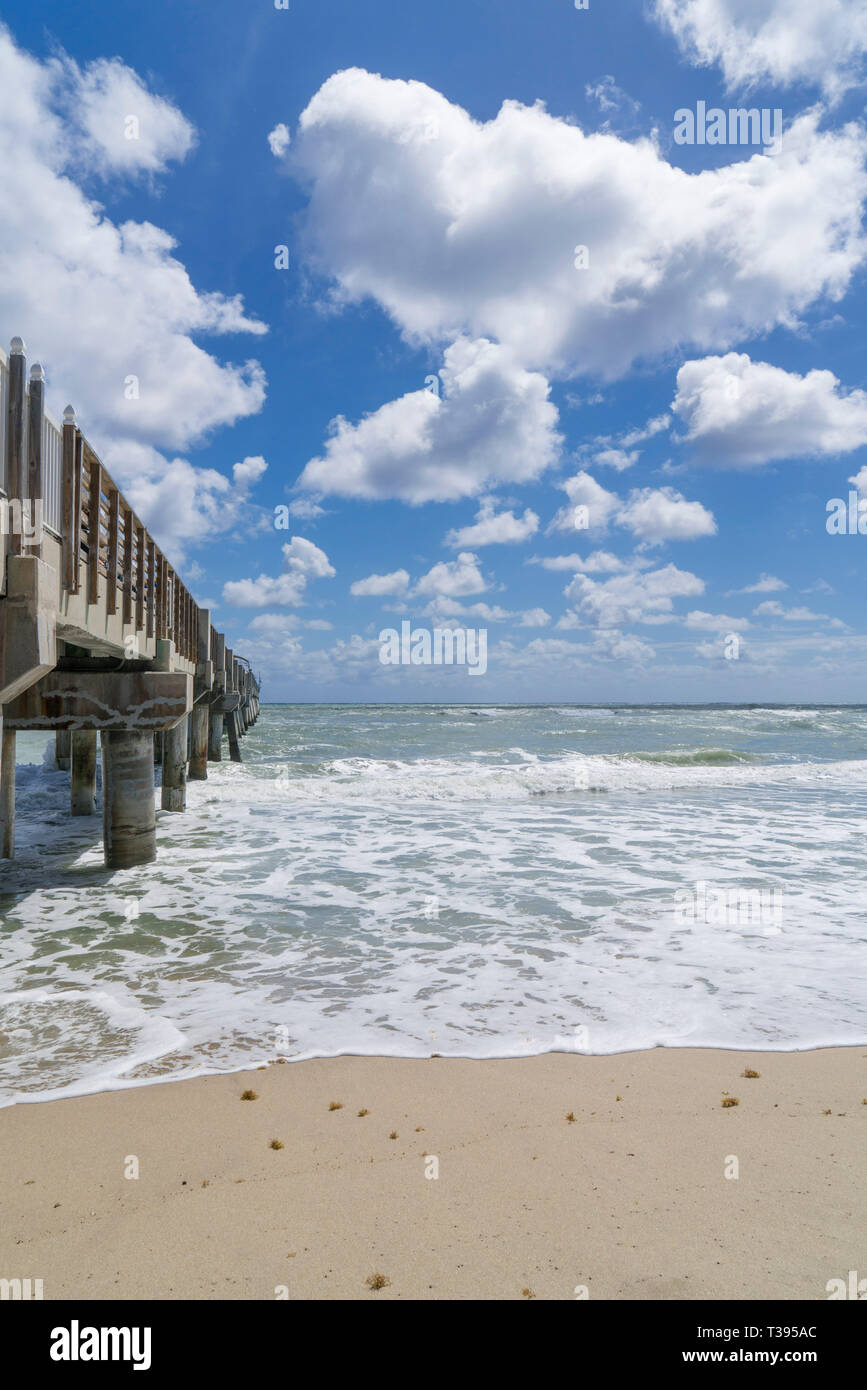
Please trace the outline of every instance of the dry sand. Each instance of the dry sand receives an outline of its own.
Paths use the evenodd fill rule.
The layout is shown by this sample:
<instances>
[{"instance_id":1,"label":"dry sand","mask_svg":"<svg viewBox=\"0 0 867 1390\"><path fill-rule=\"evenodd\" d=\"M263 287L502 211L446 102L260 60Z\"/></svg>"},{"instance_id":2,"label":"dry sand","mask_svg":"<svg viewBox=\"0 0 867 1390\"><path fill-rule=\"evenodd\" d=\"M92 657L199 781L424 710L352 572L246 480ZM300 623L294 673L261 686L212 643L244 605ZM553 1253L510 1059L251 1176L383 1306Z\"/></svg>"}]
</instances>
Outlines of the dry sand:
<instances>
[{"instance_id":1,"label":"dry sand","mask_svg":"<svg viewBox=\"0 0 867 1390\"><path fill-rule=\"evenodd\" d=\"M342 1057L0 1110L0 1278L43 1278L45 1299L274 1299L282 1286L292 1299L573 1299L582 1285L592 1299L825 1299L827 1280L867 1271L864 1165L867 1107L867 1049L849 1048L791 1054L675 1049L602 1057L554 1055L510 1061L411 1060ZM391 1282L374 1293L365 1282L378 1273ZM427 1154L438 1159L439 1177L426 1178ZM130 1155L138 1159L140 1177L124 1177ZM740 1099L737 1107L722 1108L725 1093ZM746 1066L762 1073L756 1080L741 1077ZM735 1157L740 1177L724 1176Z\"/></svg>"}]
</instances>

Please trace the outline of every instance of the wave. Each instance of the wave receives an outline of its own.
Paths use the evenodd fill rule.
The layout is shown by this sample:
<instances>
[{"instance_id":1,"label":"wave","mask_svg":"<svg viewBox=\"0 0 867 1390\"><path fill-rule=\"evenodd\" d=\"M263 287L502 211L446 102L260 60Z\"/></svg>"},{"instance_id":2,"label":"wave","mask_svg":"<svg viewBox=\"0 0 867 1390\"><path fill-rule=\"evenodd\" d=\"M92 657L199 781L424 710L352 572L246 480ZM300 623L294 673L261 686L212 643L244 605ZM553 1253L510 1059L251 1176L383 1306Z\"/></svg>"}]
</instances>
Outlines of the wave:
<instances>
[{"instance_id":1,"label":"wave","mask_svg":"<svg viewBox=\"0 0 867 1390\"><path fill-rule=\"evenodd\" d=\"M760 763L765 760L760 756L724 749L695 749L687 751L667 751L647 753L642 752L625 755L627 759L670 766L731 766L743 764Z\"/></svg>"},{"instance_id":2,"label":"wave","mask_svg":"<svg viewBox=\"0 0 867 1390\"><path fill-rule=\"evenodd\" d=\"M867 760L827 763L769 764L726 750L699 750L689 753L630 755L575 755L542 761L487 765L438 759L421 759L414 761L349 758L332 761L314 775L301 775L289 764L272 764L268 769L224 763L208 787L214 799L244 799L265 806L283 801L321 803L353 801L383 804L411 802L515 802L543 797L566 797L597 793L654 792L775 784L860 784L867 781Z\"/></svg>"}]
</instances>

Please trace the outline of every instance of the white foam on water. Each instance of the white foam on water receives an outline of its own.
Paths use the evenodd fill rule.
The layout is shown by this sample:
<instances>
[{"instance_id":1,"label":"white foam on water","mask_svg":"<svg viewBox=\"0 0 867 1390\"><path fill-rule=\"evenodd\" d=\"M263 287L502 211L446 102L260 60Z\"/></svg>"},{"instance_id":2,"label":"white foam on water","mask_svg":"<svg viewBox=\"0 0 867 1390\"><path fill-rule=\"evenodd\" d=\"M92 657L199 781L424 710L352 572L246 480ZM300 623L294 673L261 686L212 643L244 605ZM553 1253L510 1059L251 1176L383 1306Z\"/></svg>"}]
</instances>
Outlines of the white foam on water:
<instances>
[{"instance_id":1,"label":"white foam on water","mask_svg":"<svg viewBox=\"0 0 867 1390\"><path fill-rule=\"evenodd\" d=\"M762 753L709 736L706 745L673 743L636 755L541 753L505 725L501 747L467 744L460 756L366 757L349 751L305 771L286 756L287 738L255 744L268 715L244 744L246 763L211 765L207 783L190 783L185 816L159 815L157 864L110 875L102 866L98 822L68 820L66 776L37 768L22 770L21 852L0 887L0 1084L6 1104L237 1069L270 1059L344 1055L515 1057L550 1051L614 1052L662 1045L792 1049L867 1041L863 848L867 814L867 761L719 762ZM720 926L680 920L676 895L701 881L726 888L783 892L780 925L735 920ZM346 749L337 715L328 726L305 731L314 757L328 743ZM429 729L436 715L415 713L406 726ZM367 728L371 717L363 711L354 723L342 712L343 727Z\"/></svg>"}]
</instances>

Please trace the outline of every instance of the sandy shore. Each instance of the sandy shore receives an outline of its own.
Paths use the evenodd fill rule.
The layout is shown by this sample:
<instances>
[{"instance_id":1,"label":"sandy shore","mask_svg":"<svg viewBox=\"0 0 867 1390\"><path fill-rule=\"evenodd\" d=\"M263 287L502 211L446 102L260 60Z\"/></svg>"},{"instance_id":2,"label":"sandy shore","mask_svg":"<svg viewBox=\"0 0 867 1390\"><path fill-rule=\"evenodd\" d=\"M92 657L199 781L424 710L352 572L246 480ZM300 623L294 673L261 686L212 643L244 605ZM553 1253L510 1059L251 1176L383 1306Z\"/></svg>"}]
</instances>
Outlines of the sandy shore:
<instances>
[{"instance_id":1,"label":"sandy shore","mask_svg":"<svg viewBox=\"0 0 867 1390\"><path fill-rule=\"evenodd\" d=\"M43 1278L45 1298L272 1299L281 1285L292 1299L573 1299L582 1285L594 1299L825 1299L827 1280L867 1269L864 1167L867 1109L867 1047L789 1054L676 1049L603 1057L552 1055L513 1061L404 1060L345 1057L0 1110L0 1277ZM375 1293L365 1283L374 1274L391 1281ZM726 1093L740 1104L723 1108ZM259 1099L240 1099L252 1087Z\"/></svg>"}]
</instances>

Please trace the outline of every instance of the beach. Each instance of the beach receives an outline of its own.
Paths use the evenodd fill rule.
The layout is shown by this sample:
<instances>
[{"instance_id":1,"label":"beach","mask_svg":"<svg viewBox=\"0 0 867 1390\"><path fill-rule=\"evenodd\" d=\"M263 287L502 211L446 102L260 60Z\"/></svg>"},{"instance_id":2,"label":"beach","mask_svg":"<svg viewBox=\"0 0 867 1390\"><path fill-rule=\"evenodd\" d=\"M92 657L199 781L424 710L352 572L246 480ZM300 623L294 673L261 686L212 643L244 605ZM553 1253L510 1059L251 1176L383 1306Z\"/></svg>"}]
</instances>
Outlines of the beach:
<instances>
[{"instance_id":1,"label":"beach","mask_svg":"<svg viewBox=\"0 0 867 1390\"><path fill-rule=\"evenodd\" d=\"M865 1268L863 1165L867 1116L867 1046L795 1052L665 1048L603 1056L546 1055L508 1060L341 1057L271 1064L263 1068L4 1108L0 1114L0 1276L43 1280L43 1299L394 1299L823 1300L828 1282Z\"/></svg>"}]
</instances>

